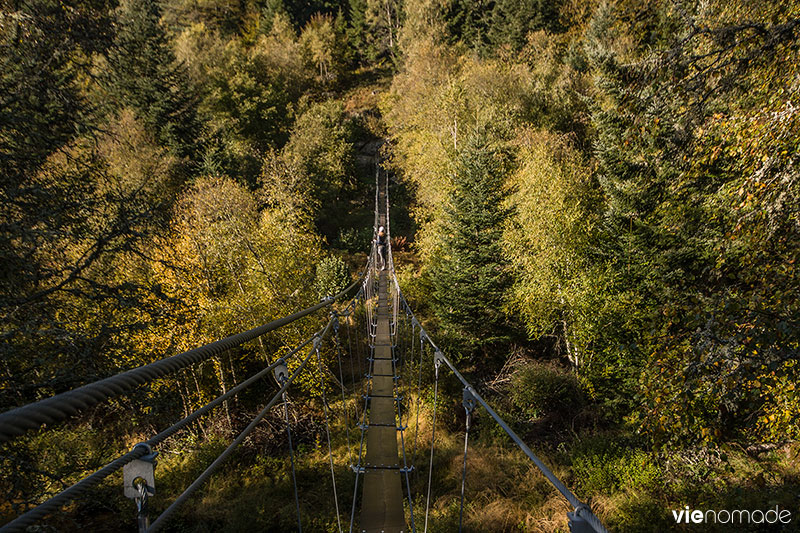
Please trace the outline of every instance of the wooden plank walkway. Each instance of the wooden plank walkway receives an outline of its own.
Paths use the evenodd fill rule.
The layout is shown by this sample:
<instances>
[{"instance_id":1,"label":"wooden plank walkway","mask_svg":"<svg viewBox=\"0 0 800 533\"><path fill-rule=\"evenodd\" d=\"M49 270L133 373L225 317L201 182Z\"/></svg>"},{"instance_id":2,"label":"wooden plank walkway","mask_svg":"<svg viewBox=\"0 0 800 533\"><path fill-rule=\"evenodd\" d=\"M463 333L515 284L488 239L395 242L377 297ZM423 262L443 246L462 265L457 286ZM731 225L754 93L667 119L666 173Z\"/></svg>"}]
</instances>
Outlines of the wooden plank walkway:
<instances>
[{"instance_id":1,"label":"wooden plank walkway","mask_svg":"<svg viewBox=\"0 0 800 533\"><path fill-rule=\"evenodd\" d=\"M395 397L395 366L392 360L390 328L390 314L388 298L388 271L381 271L379 278L377 324L368 416L367 442L360 528L363 533L401 533L407 531L403 505L401 462L398 454L397 427Z\"/></svg>"}]
</instances>

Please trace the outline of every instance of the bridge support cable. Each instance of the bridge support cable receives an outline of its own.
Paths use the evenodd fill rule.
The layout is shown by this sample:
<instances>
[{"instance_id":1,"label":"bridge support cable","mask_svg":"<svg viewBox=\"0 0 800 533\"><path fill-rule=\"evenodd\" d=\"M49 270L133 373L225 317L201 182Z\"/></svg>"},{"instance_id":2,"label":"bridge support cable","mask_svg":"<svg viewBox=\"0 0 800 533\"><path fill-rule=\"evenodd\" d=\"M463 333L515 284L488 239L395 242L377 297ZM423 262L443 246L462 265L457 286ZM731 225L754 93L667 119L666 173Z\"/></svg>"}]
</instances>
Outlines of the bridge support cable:
<instances>
[{"instance_id":1,"label":"bridge support cable","mask_svg":"<svg viewBox=\"0 0 800 533\"><path fill-rule=\"evenodd\" d=\"M410 482L410 476L413 465L408 465L404 436L405 430L408 426L403 424L401 408L401 402L397 401L399 430L401 445L401 453L403 464L403 473L405 478L406 490L408 499L410 520L412 532L416 533L413 499Z\"/></svg>"},{"instance_id":2,"label":"bridge support cable","mask_svg":"<svg viewBox=\"0 0 800 533\"><path fill-rule=\"evenodd\" d=\"M283 364L300 350L312 342L323 330L320 330L295 348L289 353L205 405L191 413L183 419L144 442L137 445L131 450L53 497L1 527L0 532L24 531L28 527L72 501L80 497L107 477L122 468L127 464L148 455L152 449L173 435L251 385L272 373L275 368Z\"/></svg>"},{"instance_id":3,"label":"bridge support cable","mask_svg":"<svg viewBox=\"0 0 800 533\"><path fill-rule=\"evenodd\" d=\"M434 363L435 371L433 415L432 425L430 457L429 461L427 490L425 514L425 523L424 532L427 533L429 516L432 481L435 435L437 414L438 398L439 370L441 363L439 360L435 360Z\"/></svg>"},{"instance_id":4,"label":"bridge support cable","mask_svg":"<svg viewBox=\"0 0 800 533\"><path fill-rule=\"evenodd\" d=\"M139 386L210 358L282 327L332 304L359 284L359 279L337 295L296 313L200 347L83 386L0 414L0 443L8 441L30 430L36 429L45 424L59 422L105 400L118 396Z\"/></svg>"},{"instance_id":5,"label":"bridge support cable","mask_svg":"<svg viewBox=\"0 0 800 533\"><path fill-rule=\"evenodd\" d=\"M186 427L253 384L281 367L285 368L286 362L311 343L316 342L331 329L332 323L330 320L326 326L301 343L288 353L252 376L188 415L184 418L146 441L136 445L133 449L34 508L1 527L0 531L4 532L21 531L83 495L110 475L133 462L145 459L151 454L151 450L171 436ZM357 296L345 309L344 313L350 314L354 308ZM336 299L357 285L358 281L336 296ZM328 304L329 299L309 309L317 309Z\"/></svg>"},{"instance_id":6,"label":"bridge support cable","mask_svg":"<svg viewBox=\"0 0 800 533\"><path fill-rule=\"evenodd\" d=\"M352 464L352 453L350 435L350 418L349 407L347 402L343 375L342 354L342 348L339 335L340 327L340 322L338 319L338 315L334 313L333 315L334 321L334 343L337 356L342 402L342 410L344 417L344 421L346 436L348 464Z\"/></svg>"},{"instance_id":7,"label":"bridge support cable","mask_svg":"<svg viewBox=\"0 0 800 533\"><path fill-rule=\"evenodd\" d=\"M345 322L345 327L347 334L347 352L349 355L350 377L352 383L353 393L355 396L356 386L356 376L353 358L358 359L359 371L358 376L362 376L360 355L354 353L351 335L351 321L355 322L356 318L355 308L350 316L346 317ZM359 420L358 401L354 401L354 420ZM349 459L350 464L352 464L352 459ZM359 377L358 381L361 381Z\"/></svg>"},{"instance_id":8,"label":"bridge support cable","mask_svg":"<svg viewBox=\"0 0 800 533\"><path fill-rule=\"evenodd\" d=\"M298 491L294 453L291 431L291 427L289 419L288 404L288 392L283 392L283 407L287 438L288 445L289 449L291 473L296 511L297 522L298 526L298 532L302 533L302 525Z\"/></svg>"},{"instance_id":9,"label":"bridge support cable","mask_svg":"<svg viewBox=\"0 0 800 533\"><path fill-rule=\"evenodd\" d=\"M469 437L471 425L472 413L477 403L474 397L469 390L465 388L463 394L463 405L465 409L466 422L465 431L464 449L462 475L462 481L460 499L459 526L459 533L462 532L465 490L467 466L467 458Z\"/></svg>"},{"instance_id":10,"label":"bridge support cable","mask_svg":"<svg viewBox=\"0 0 800 533\"><path fill-rule=\"evenodd\" d=\"M314 345L308 354L290 376L284 380L280 389L270 400L264 408L224 451L206 469L153 523L148 532L152 533L159 530L176 510L221 466L267 414L288 389L297 377L304 369L311 358L316 352L320 343L331 329L333 321L329 321L320 335L314 337Z\"/></svg>"},{"instance_id":11,"label":"bridge support cable","mask_svg":"<svg viewBox=\"0 0 800 533\"><path fill-rule=\"evenodd\" d=\"M322 362L319 343L315 343L314 350L315 348L319 375L319 381L322 398L325 422L329 461L337 521L339 532L342 533L341 521L340 516L334 466L330 433L329 410L325 389L325 381L324 377L325 373ZM335 324L339 322L334 315L330 321Z\"/></svg>"}]
</instances>

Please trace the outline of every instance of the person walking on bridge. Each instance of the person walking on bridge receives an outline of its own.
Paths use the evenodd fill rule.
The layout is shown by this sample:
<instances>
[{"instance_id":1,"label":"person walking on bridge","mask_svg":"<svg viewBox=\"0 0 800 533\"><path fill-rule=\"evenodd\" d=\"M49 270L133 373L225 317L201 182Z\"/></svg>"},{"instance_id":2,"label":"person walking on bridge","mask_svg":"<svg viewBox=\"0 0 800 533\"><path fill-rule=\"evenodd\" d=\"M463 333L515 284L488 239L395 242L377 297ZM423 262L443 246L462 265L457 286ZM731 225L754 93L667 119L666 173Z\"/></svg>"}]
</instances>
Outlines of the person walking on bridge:
<instances>
[{"instance_id":1,"label":"person walking on bridge","mask_svg":"<svg viewBox=\"0 0 800 533\"><path fill-rule=\"evenodd\" d=\"M386 266L386 259L387 237L384 227L380 226L377 233L376 241L377 251L380 259L381 265L381 270L385 270Z\"/></svg>"}]
</instances>

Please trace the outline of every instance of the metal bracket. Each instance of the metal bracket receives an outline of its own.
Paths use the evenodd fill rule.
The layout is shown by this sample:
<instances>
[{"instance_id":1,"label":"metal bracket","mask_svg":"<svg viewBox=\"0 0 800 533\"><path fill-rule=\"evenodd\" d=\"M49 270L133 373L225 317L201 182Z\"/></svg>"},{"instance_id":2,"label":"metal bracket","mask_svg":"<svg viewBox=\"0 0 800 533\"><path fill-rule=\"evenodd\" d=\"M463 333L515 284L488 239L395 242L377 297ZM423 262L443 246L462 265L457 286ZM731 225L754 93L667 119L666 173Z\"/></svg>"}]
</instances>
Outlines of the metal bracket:
<instances>
[{"instance_id":1,"label":"metal bracket","mask_svg":"<svg viewBox=\"0 0 800 533\"><path fill-rule=\"evenodd\" d=\"M127 498L134 499L138 499L143 496L138 487L143 484L145 489L145 494L151 496L155 494L155 488L154 469L156 465L156 457L159 452L153 452L150 446L144 443L139 443L133 448L145 447L148 453L142 457L134 460L128 463L123 466L123 476L124 494Z\"/></svg>"},{"instance_id":2,"label":"metal bracket","mask_svg":"<svg viewBox=\"0 0 800 533\"><path fill-rule=\"evenodd\" d=\"M434 353L434 363L437 368L443 363L445 362L445 358L443 354L440 350L437 349Z\"/></svg>"},{"instance_id":3,"label":"metal bracket","mask_svg":"<svg viewBox=\"0 0 800 533\"><path fill-rule=\"evenodd\" d=\"M463 390L463 398L462 403L467 412L467 413L471 413L475 408L477 406L478 402L474 394L470 388L466 387Z\"/></svg>"},{"instance_id":4,"label":"metal bracket","mask_svg":"<svg viewBox=\"0 0 800 533\"><path fill-rule=\"evenodd\" d=\"M277 366L273 370L275 378L279 383L283 383L283 381L289 378L289 373L284 359L282 358L277 361Z\"/></svg>"},{"instance_id":5,"label":"metal bracket","mask_svg":"<svg viewBox=\"0 0 800 533\"><path fill-rule=\"evenodd\" d=\"M595 533L594 528L584 519L578 514L579 509L576 508L574 512L569 512L567 513L569 529L570 533Z\"/></svg>"}]
</instances>

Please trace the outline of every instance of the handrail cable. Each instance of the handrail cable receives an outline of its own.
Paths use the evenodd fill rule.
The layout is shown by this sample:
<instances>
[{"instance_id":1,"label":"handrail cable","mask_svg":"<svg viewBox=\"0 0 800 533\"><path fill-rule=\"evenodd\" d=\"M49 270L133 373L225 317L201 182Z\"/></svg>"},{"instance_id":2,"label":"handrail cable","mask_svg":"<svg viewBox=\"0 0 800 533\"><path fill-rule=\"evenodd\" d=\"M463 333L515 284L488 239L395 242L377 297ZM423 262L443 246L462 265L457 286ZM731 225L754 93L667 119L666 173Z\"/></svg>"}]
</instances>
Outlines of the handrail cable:
<instances>
[{"instance_id":1,"label":"handrail cable","mask_svg":"<svg viewBox=\"0 0 800 533\"><path fill-rule=\"evenodd\" d=\"M146 441L137 445L131 450L34 508L21 515L0 528L1 533L17 531L23 531L29 526L84 494L88 490L125 465L150 453L151 449L230 398L269 374L278 366L285 363L292 356L315 339L324 330L320 330L296 347L285 356L278 359L268 366L203 406L194 411L181 420Z\"/></svg>"},{"instance_id":2,"label":"handrail cable","mask_svg":"<svg viewBox=\"0 0 800 533\"><path fill-rule=\"evenodd\" d=\"M237 437L206 469L153 523L147 533L153 533L162 527L168 518L215 472L244 440L247 436L267 414L269 411L302 371L316 351L319 343L323 340L332 326L333 320L329 320L321 334L315 337L314 346L288 379L284 380L280 390L274 395L263 409Z\"/></svg>"},{"instance_id":3,"label":"handrail cable","mask_svg":"<svg viewBox=\"0 0 800 533\"><path fill-rule=\"evenodd\" d=\"M115 397L136 387L210 358L297 320L333 303L346 294L360 283L360 278L338 294L308 308L251 329L191 350L156 361L77 388L60 394L0 413L0 443L5 442L48 423L61 421L107 399Z\"/></svg>"},{"instance_id":4,"label":"handrail cable","mask_svg":"<svg viewBox=\"0 0 800 533\"><path fill-rule=\"evenodd\" d=\"M498 424L539 469L552 485L565 497L575 510L575 514L586 522L598 533L607 533L607 530L588 505L580 501L530 449L524 442L490 406L478 393L475 389L461 374L454 365L442 352L426 332L421 323L417 320L420 325L420 334L421 342L427 342L434 351L434 361L438 376L438 368L443 361L447 365L464 387ZM413 312L401 292L400 296L404 306L413 316ZM393 282L397 283L396 275ZM434 417L436 412L434 407Z\"/></svg>"}]
</instances>

